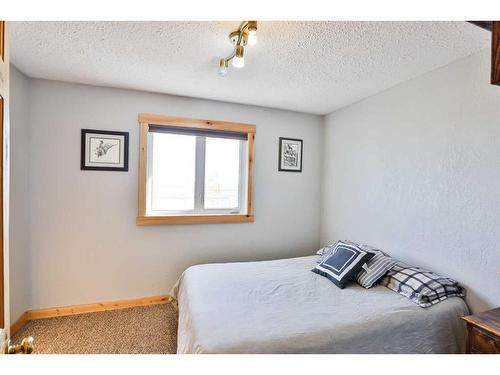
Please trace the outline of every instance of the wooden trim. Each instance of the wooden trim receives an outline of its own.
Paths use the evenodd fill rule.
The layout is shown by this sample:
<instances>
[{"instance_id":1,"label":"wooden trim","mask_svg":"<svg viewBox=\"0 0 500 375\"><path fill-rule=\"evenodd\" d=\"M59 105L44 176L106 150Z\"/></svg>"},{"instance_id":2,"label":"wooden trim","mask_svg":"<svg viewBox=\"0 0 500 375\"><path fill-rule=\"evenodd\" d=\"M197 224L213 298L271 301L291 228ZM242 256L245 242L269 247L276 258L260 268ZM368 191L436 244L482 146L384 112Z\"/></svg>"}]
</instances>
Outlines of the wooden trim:
<instances>
[{"instance_id":1,"label":"wooden trim","mask_svg":"<svg viewBox=\"0 0 500 375\"><path fill-rule=\"evenodd\" d=\"M254 216L246 214L244 215L238 215L199 215L177 216L138 216L136 220L137 225L150 225L173 224L198 224L221 223L246 223L254 221Z\"/></svg>"},{"instance_id":2,"label":"wooden trim","mask_svg":"<svg viewBox=\"0 0 500 375\"><path fill-rule=\"evenodd\" d=\"M492 46L491 69L491 83L495 85L500 85L500 21L492 21Z\"/></svg>"},{"instance_id":3,"label":"wooden trim","mask_svg":"<svg viewBox=\"0 0 500 375\"><path fill-rule=\"evenodd\" d=\"M23 313L10 327L11 337L17 333L22 327L30 321L49 318L67 316L81 314L116 310L137 307L171 303L172 301L170 296L166 295L159 295L161 296L156 296L125 300L77 305L53 308L30 310Z\"/></svg>"},{"instance_id":4,"label":"wooden trim","mask_svg":"<svg viewBox=\"0 0 500 375\"><path fill-rule=\"evenodd\" d=\"M253 197L254 155L254 146L256 127L254 124L249 124L230 122L165 116L145 113L139 113L140 139L139 164L138 213L136 220L137 225L183 224L235 223L246 223L254 221ZM203 129L231 132L243 133L247 135L248 144L247 183L247 187L246 214L201 215L183 215L161 216L150 216L146 215L147 199L148 143L149 125Z\"/></svg>"},{"instance_id":5,"label":"wooden trim","mask_svg":"<svg viewBox=\"0 0 500 375\"><path fill-rule=\"evenodd\" d=\"M471 326L471 327L476 326L480 328L485 331L494 335L498 335L498 331L495 330L495 329L488 325L482 322L478 321L477 321L474 319L467 319L470 317L464 317L461 319L464 319L467 323L467 324Z\"/></svg>"},{"instance_id":6,"label":"wooden trim","mask_svg":"<svg viewBox=\"0 0 500 375\"><path fill-rule=\"evenodd\" d=\"M122 309L143 306L171 303L169 295L161 295L159 296L147 297L136 299L113 301L69 306L31 310L27 311L28 320L33 320L72 315L98 312Z\"/></svg>"},{"instance_id":7,"label":"wooden trim","mask_svg":"<svg viewBox=\"0 0 500 375\"><path fill-rule=\"evenodd\" d=\"M29 313L30 312L26 311L13 323L11 324L10 329L10 335L11 337L15 335L24 325L28 323L29 319Z\"/></svg>"},{"instance_id":8,"label":"wooden trim","mask_svg":"<svg viewBox=\"0 0 500 375\"><path fill-rule=\"evenodd\" d=\"M247 215L251 216L253 221L253 186L254 164L254 149L255 133L250 133L252 134L248 134L248 163L247 170L248 168L247 183Z\"/></svg>"},{"instance_id":9,"label":"wooden trim","mask_svg":"<svg viewBox=\"0 0 500 375\"><path fill-rule=\"evenodd\" d=\"M471 23L486 30L490 30L492 34L491 36L492 40L491 49L491 73L490 80L491 84L496 85L500 85L500 21L468 21Z\"/></svg>"},{"instance_id":10,"label":"wooden trim","mask_svg":"<svg viewBox=\"0 0 500 375\"><path fill-rule=\"evenodd\" d=\"M6 33L5 32L5 21L0 21L0 57L3 62L5 59L5 43L6 45L5 37Z\"/></svg>"},{"instance_id":11,"label":"wooden trim","mask_svg":"<svg viewBox=\"0 0 500 375\"><path fill-rule=\"evenodd\" d=\"M145 216L146 212L146 205L147 183L147 169L148 171L147 161L148 149L147 151L149 125L144 122L140 122L140 142L139 165L139 172L138 205L138 210L139 216Z\"/></svg>"},{"instance_id":12,"label":"wooden trim","mask_svg":"<svg viewBox=\"0 0 500 375\"><path fill-rule=\"evenodd\" d=\"M255 133L257 127L253 124L230 122L213 120L186 118L145 113L139 113L139 123L144 123L162 126L177 127L186 127L190 128L214 130L242 133Z\"/></svg>"},{"instance_id":13,"label":"wooden trim","mask_svg":"<svg viewBox=\"0 0 500 375\"><path fill-rule=\"evenodd\" d=\"M500 307L494 309L485 311L471 315L461 318L468 323L476 326L496 336L500 336Z\"/></svg>"},{"instance_id":14,"label":"wooden trim","mask_svg":"<svg viewBox=\"0 0 500 375\"><path fill-rule=\"evenodd\" d=\"M9 134L10 130L9 119L9 59L8 26L6 21L0 21L0 109L0 196L0 346L2 346L5 331L10 325L8 313L9 297L8 287L9 271L9 241L8 237L9 229L9 174L10 174L8 153L9 151Z\"/></svg>"}]
</instances>

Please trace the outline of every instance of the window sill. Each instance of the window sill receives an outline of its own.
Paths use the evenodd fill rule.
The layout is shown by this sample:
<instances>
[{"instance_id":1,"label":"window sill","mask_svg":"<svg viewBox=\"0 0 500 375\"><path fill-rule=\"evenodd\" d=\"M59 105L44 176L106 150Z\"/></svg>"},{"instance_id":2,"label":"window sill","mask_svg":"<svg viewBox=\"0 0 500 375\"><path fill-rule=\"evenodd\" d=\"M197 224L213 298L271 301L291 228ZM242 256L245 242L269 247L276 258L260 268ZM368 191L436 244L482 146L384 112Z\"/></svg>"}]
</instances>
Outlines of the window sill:
<instances>
[{"instance_id":1,"label":"window sill","mask_svg":"<svg viewBox=\"0 0 500 375\"><path fill-rule=\"evenodd\" d=\"M136 220L137 225L151 225L174 224L201 224L224 223L235 223L254 222L254 215L247 215L235 214L233 215L199 215L177 216L138 216Z\"/></svg>"}]
</instances>

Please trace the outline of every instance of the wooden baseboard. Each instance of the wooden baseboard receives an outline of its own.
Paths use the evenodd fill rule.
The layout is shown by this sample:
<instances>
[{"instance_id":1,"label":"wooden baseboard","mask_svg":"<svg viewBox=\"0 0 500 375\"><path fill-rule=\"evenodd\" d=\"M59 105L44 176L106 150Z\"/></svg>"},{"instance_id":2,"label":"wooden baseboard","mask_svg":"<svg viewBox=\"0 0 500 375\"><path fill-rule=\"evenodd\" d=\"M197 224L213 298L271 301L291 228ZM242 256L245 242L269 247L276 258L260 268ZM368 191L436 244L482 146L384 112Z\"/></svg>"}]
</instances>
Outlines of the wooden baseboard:
<instances>
[{"instance_id":1,"label":"wooden baseboard","mask_svg":"<svg viewBox=\"0 0 500 375\"><path fill-rule=\"evenodd\" d=\"M10 329L10 333L11 337L15 335L29 320L29 315L28 311L26 311L13 323L11 325Z\"/></svg>"},{"instance_id":2,"label":"wooden baseboard","mask_svg":"<svg viewBox=\"0 0 500 375\"><path fill-rule=\"evenodd\" d=\"M166 295L147 297L136 299L122 300L69 306L30 310L26 311L15 323L11 325L11 337L22 328L28 321L33 320L73 315L106 311L122 309L136 307L170 303L171 301L170 296Z\"/></svg>"}]
</instances>

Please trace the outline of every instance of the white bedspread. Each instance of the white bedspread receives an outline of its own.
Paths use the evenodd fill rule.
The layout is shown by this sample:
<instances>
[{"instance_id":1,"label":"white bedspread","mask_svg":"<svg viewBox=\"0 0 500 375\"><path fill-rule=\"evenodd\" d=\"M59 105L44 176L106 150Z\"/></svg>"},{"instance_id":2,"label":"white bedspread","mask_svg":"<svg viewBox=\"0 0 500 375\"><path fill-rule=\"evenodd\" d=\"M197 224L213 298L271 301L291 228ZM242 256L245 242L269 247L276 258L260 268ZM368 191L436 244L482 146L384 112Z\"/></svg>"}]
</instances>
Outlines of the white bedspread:
<instances>
[{"instance_id":1,"label":"white bedspread","mask_svg":"<svg viewBox=\"0 0 500 375\"><path fill-rule=\"evenodd\" d=\"M465 335L465 325L459 318L469 313L464 301L456 296L424 310L404 297L382 286L365 289L352 282L342 291L327 279L310 271L315 265L316 256L305 257L270 261L201 265L187 268L171 292L173 298L177 300L179 312L178 341L177 353L455 353L464 351Z\"/></svg>"}]
</instances>

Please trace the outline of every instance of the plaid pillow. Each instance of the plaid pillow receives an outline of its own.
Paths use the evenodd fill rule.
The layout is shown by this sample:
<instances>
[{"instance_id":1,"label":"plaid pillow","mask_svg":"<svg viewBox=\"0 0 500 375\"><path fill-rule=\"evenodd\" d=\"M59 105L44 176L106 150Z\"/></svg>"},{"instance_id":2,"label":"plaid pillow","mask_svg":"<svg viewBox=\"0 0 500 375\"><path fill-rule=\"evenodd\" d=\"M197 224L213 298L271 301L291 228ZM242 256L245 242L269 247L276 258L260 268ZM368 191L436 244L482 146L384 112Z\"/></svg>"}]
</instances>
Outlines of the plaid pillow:
<instances>
[{"instance_id":1,"label":"plaid pillow","mask_svg":"<svg viewBox=\"0 0 500 375\"><path fill-rule=\"evenodd\" d=\"M429 271L416 267L410 267L401 263L397 263L392 269L388 271L386 276L381 280L380 284L406 297L415 303L422 307L429 307L449 297L457 296L458 297L465 297L466 293L465 288L461 287L455 280L443 277Z\"/></svg>"},{"instance_id":2,"label":"plaid pillow","mask_svg":"<svg viewBox=\"0 0 500 375\"><path fill-rule=\"evenodd\" d=\"M363 267L356 277L356 281L365 288L370 288L391 269L396 265L397 261L393 258L384 254L381 250L377 250L373 253L375 254Z\"/></svg>"}]
</instances>

